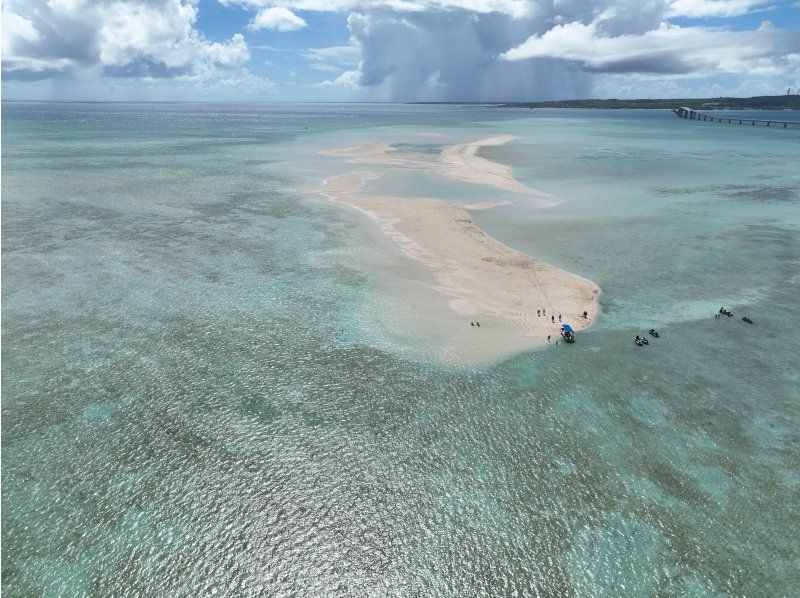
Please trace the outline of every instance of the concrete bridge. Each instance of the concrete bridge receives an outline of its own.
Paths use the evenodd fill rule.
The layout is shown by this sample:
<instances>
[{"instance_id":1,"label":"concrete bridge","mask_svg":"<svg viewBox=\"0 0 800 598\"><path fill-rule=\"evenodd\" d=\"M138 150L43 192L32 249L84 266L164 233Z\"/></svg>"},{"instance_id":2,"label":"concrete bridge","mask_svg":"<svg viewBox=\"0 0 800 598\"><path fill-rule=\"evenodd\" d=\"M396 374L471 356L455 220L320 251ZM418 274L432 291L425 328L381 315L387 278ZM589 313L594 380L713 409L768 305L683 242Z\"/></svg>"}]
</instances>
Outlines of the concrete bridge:
<instances>
[{"instance_id":1,"label":"concrete bridge","mask_svg":"<svg viewBox=\"0 0 800 598\"><path fill-rule=\"evenodd\" d=\"M705 113L686 107L682 107L672 110L678 117L693 120L717 122L731 124L748 124L752 126L777 126L785 128L791 127L796 128L800 128L800 121L766 120L762 119L744 118L727 116L718 116Z\"/></svg>"}]
</instances>

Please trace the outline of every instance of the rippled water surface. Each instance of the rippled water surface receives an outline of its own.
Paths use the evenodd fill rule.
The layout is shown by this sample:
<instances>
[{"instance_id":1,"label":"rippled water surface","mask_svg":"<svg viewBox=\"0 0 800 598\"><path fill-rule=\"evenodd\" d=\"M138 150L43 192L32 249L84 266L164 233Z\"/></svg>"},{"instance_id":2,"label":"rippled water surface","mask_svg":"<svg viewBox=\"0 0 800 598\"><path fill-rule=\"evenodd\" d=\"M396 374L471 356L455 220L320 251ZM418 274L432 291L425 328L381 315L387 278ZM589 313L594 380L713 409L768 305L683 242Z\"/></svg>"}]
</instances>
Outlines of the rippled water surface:
<instances>
[{"instance_id":1,"label":"rippled water surface","mask_svg":"<svg viewBox=\"0 0 800 598\"><path fill-rule=\"evenodd\" d=\"M681 121L667 112L535 111L455 106L180 104L5 104L3 108L2 580L7 596L392 595L448 596L795 595L800 584L800 375L800 333L792 322L800 293L800 132ZM375 232L361 216L301 191L336 169L316 151L380 140L424 153L493 134L516 134L522 140L483 151L486 157L510 164L521 181L565 199L546 211L520 202L473 214L481 227L510 245L595 280L604 290L601 321L573 346L526 353L486 368L449 368L392 348L390 332L364 321L389 278L402 279L404 263L376 240ZM408 193L417 185L393 170L381 184ZM632 337L655 325L663 334L648 347L634 347ZM461 188L439 180L424 191L443 198ZM713 319L720 304L735 310L735 319Z\"/></svg>"}]
</instances>

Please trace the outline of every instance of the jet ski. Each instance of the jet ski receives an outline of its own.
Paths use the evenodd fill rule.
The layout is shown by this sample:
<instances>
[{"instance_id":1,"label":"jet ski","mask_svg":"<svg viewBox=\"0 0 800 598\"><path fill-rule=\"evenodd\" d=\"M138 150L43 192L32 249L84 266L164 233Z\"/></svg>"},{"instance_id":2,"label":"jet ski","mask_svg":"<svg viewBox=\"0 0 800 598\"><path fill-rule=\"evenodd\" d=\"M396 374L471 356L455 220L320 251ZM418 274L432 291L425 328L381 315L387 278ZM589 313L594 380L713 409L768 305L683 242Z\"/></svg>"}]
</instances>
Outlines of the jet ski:
<instances>
[{"instance_id":1,"label":"jet ski","mask_svg":"<svg viewBox=\"0 0 800 598\"><path fill-rule=\"evenodd\" d=\"M649 334L654 337L657 338L661 337L660 336L658 332L654 329L651 328L649 331Z\"/></svg>"},{"instance_id":2,"label":"jet ski","mask_svg":"<svg viewBox=\"0 0 800 598\"><path fill-rule=\"evenodd\" d=\"M637 334L634 340L634 341L637 346L642 346L648 344L649 344L649 342L646 338L638 336Z\"/></svg>"}]
</instances>

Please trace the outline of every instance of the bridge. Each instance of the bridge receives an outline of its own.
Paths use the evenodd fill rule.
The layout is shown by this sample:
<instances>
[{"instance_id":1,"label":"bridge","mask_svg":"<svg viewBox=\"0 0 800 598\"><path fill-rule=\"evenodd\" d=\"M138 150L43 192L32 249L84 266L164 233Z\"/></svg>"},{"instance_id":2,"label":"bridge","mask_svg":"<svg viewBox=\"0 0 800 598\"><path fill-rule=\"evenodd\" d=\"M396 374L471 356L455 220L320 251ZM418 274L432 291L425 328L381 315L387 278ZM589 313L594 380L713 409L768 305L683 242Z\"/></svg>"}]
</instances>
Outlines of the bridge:
<instances>
[{"instance_id":1,"label":"bridge","mask_svg":"<svg viewBox=\"0 0 800 598\"><path fill-rule=\"evenodd\" d=\"M718 116L705 113L686 107L681 107L672 110L678 117L693 120L717 122L731 124L748 124L752 126L782 126L783 128L794 127L800 128L800 121L765 120L761 119L745 118L726 116Z\"/></svg>"}]
</instances>

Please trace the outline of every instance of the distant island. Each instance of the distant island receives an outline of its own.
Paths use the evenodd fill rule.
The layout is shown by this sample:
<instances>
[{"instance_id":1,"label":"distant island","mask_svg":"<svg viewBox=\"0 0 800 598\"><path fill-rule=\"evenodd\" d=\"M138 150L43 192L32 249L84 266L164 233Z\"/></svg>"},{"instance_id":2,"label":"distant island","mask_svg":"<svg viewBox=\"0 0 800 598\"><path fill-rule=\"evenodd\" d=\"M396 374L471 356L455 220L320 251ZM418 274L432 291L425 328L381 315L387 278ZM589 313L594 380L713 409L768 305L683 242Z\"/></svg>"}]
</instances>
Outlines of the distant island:
<instances>
[{"instance_id":1,"label":"distant island","mask_svg":"<svg viewBox=\"0 0 800 598\"><path fill-rule=\"evenodd\" d=\"M501 107L548 108L591 108L614 109L671 109L686 107L698 110L730 109L737 110L769 110L800 109L800 95L780 95L776 96L762 96L747 98L721 97L715 98L665 99L633 99L629 100L607 99L567 100L537 102L503 103Z\"/></svg>"}]
</instances>

